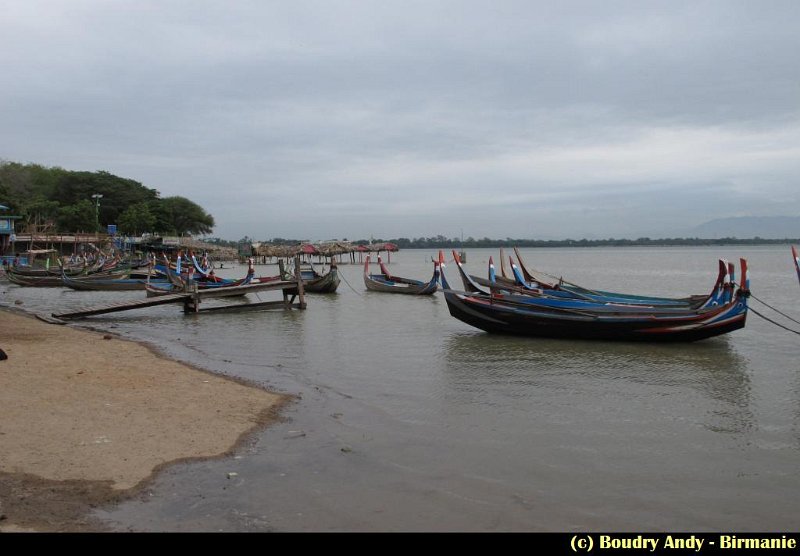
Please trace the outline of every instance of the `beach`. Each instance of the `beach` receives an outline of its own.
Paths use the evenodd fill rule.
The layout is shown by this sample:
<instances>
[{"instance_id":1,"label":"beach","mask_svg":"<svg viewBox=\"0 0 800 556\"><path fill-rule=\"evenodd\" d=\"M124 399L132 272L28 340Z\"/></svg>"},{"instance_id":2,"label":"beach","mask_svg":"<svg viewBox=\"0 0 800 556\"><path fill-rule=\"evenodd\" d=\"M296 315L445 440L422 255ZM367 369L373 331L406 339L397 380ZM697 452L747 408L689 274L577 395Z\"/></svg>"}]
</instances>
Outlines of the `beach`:
<instances>
[{"instance_id":1,"label":"beach","mask_svg":"<svg viewBox=\"0 0 800 556\"><path fill-rule=\"evenodd\" d=\"M292 398L163 357L149 345L126 340L113 334L44 323L22 312L4 310L0 312L0 347L9 358L0 362L0 531L92 531L102 529L102 524L90 516L91 509L130 497L139 491L159 470L175 462L227 456L253 432L277 419L278 410Z\"/></svg>"}]
</instances>

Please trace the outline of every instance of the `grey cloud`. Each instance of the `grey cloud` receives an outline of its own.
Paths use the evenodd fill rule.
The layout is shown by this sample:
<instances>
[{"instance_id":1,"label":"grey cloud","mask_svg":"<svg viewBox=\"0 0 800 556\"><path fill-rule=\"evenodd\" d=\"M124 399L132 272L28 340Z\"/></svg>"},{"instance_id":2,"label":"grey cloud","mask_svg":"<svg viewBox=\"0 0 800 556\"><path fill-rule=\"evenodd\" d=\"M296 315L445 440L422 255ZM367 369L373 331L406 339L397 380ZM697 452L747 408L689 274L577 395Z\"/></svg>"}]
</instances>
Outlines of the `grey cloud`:
<instances>
[{"instance_id":1,"label":"grey cloud","mask_svg":"<svg viewBox=\"0 0 800 556\"><path fill-rule=\"evenodd\" d=\"M142 181L166 195L185 194L214 213L223 237L340 237L452 235L464 227L475 237L611 235L630 234L653 227L668 229L738 213L773 214L797 202L800 78L796 59L800 41L796 28L800 7L796 2L235 2L87 2L15 2L0 24L0 68L9 84L0 91L0 157L79 169L103 169Z\"/></svg>"}]
</instances>

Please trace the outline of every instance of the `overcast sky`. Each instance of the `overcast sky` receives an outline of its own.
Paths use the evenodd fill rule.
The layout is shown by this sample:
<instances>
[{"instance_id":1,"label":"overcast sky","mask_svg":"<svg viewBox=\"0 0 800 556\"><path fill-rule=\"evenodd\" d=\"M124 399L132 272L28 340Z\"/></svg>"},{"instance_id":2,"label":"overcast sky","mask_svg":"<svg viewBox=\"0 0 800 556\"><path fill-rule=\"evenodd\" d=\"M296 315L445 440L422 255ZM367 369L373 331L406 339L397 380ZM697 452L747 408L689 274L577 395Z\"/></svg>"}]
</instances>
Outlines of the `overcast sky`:
<instances>
[{"instance_id":1,"label":"overcast sky","mask_svg":"<svg viewBox=\"0 0 800 556\"><path fill-rule=\"evenodd\" d=\"M669 234L721 216L800 215L800 1L502 1L207 1L12 0L3 3L0 21L0 159L80 170L103 170L142 182L165 196L184 195L204 207L218 222L213 235L229 239L286 237L315 239L425 236L513 238L616 237Z\"/></svg>"}]
</instances>

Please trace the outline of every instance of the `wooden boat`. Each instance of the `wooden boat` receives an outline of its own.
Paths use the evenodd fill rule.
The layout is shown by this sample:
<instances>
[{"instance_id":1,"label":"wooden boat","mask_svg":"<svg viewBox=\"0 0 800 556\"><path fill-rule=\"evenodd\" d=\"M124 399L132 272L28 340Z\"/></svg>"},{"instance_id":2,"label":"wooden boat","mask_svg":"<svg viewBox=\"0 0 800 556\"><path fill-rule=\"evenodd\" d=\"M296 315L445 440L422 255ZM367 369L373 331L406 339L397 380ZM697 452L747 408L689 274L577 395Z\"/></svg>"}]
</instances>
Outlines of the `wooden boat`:
<instances>
[{"instance_id":1,"label":"wooden boat","mask_svg":"<svg viewBox=\"0 0 800 556\"><path fill-rule=\"evenodd\" d=\"M170 281L153 281L145 282L145 289L148 297L184 292L196 286L199 290L241 286L252 283L253 277L250 273L246 277L239 280L231 280L223 282L209 282L195 281L187 282L182 285L177 285Z\"/></svg>"},{"instance_id":2,"label":"wooden boat","mask_svg":"<svg viewBox=\"0 0 800 556\"><path fill-rule=\"evenodd\" d=\"M791 247L794 262L798 277L798 280L800 280L800 256L798 256L798 253L794 246Z\"/></svg>"},{"instance_id":3,"label":"wooden boat","mask_svg":"<svg viewBox=\"0 0 800 556\"><path fill-rule=\"evenodd\" d=\"M562 278L558 278L553 281L548 281L552 276L536 271L531 271L526 267L518 250L515 248L519 265L515 264L513 258L508 257L511 271L506 277L496 276L490 256L489 280L474 276L469 277L480 286L489 287L494 292L505 292L562 299L578 299L596 302L629 304L636 305L693 308L698 308L708 301L708 295L697 295L679 298L659 297L588 289L566 281ZM718 283L720 283L728 271L727 263L720 261ZM501 269L506 267L502 264Z\"/></svg>"},{"instance_id":4,"label":"wooden boat","mask_svg":"<svg viewBox=\"0 0 800 556\"><path fill-rule=\"evenodd\" d=\"M75 267L77 266L63 267L56 266L49 268L35 268L28 266L13 266L8 267L19 276L30 277L61 277L62 271L72 276L77 276L87 274L91 272L90 268L86 266Z\"/></svg>"},{"instance_id":5,"label":"wooden boat","mask_svg":"<svg viewBox=\"0 0 800 556\"><path fill-rule=\"evenodd\" d=\"M255 277L254 267L251 259L248 269L247 275L243 278L237 280L225 279L218 279L217 281L197 280L187 280L177 276L174 271L167 267L168 279L164 281L155 281L151 280L147 281L144 288L148 297L177 293L181 293L194 287L200 290L242 286L252 284L263 284L280 281L282 276L267 276Z\"/></svg>"},{"instance_id":6,"label":"wooden boat","mask_svg":"<svg viewBox=\"0 0 800 556\"><path fill-rule=\"evenodd\" d=\"M206 281L223 281L224 279L219 278L214 274L213 265L204 254L202 262L198 261L195 254L190 250L189 255L196 273L197 273Z\"/></svg>"},{"instance_id":7,"label":"wooden boat","mask_svg":"<svg viewBox=\"0 0 800 556\"><path fill-rule=\"evenodd\" d=\"M613 296L589 295L578 295L568 291L535 289L524 284L506 285L497 285L494 280L494 268L490 257L489 280L478 280L463 273L464 290L485 293L477 286L488 285L495 299L505 299L548 307L589 310L605 313L612 312L651 312L672 313L715 306L730 298L734 279L734 266L726 261L720 259L718 279L709 294L676 299L640 296L629 296L617 293ZM512 259L511 264L517 274L517 281L521 283L521 279ZM459 268L464 269L459 260Z\"/></svg>"},{"instance_id":8,"label":"wooden boat","mask_svg":"<svg viewBox=\"0 0 800 556\"><path fill-rule=\"evenodd\" d=\"M516 285L526 294L544 295L561 299L577 299L592 302L667 307L690 308L698 308L704 305L708 299L708 295L699 295L680 298L672 298L648 296L614 292L590 290L579 286L563 286L558 284L550 288L543 288L538 284L525 281L519 268L512 260L510 262ZM721 260L718 278L718 283L724 278L728 270L727 262Z\"/></svg>"},{"instance_id":9,"label":"wooden boat","mask_svg":"<svg viewBox=\"0 0 800 556\"><path fill-rule=\"evenodd\" d=\"M330 270L326 273L321 274L316 271L312 265L305 267L301 267L300 272L304 287L304 292L323 293L335 293L340 283L340 278L338 274L338 268L335 261L331 261ZM293 280L293 271L285 268L282 259L279 263L280 274L283 280Z\"/></svg>"},{"instance_id":10,"label":"wooden boat","mask_svg":"<svg viewBox=\"0 0 800 556\"><path fill-rule=\"evenodd\" d=\"M144 278L121 277L119 278L94 278L90 277L78 278L62 275L62 281L63 285L75 290L86 291L130 291L145 290L148 279ZM150 281L156 285L163 285L170 284L168 280L163 278Z\"/></svg>"},{"instance_id":11,"label":"wooden boat","mask_svg":"<svg viewBox=\"0 0 800 556\"><path fill-rule=\"evenodd\" d=\"M446 302L452 316L470 325L491 333L539 337L558 338L661 342L686 342L695 341L727 333L745 327L749 284L746 261L741 258L742 284L737 288L729 272L727 286L720 288L716 287L708 305L697 309L674 307L619 304L547 298L547 303L533 296L501 295L484 291L470 279L454 251L454 258L466 287L464 291L453 290L447 282L443 268L439 269Z\"/></svg>"},{"instance_id":12,"label":"wooden boat","mask_svg":"<svg viewBox=\"0 0 800 556\"><path fill-rule=\"evenodd\" d=\"M364 268L364 282L367 289L371 291L390 293L396 293L412 295L432 295L438 290L439 270L439 265L438 261L434 261L434 271L431 280L427 282L413 279L393 276L384 265L380 256L378 258L381 274L369 274L370 256L367 256Z\"/></svg>"},{"instance_id":13,"label":"wooden boat","mask_svg":"<svg viewBox=\"0 0 800 556\"><path fill-rule=\"evenodd\" d=\"M334 261L327 273L319 275L313 268L310 273L301 270L301 277L304 283L305 292L324 293L335 293L340 283L340 279L338 273L338 269Z\"/></svg>"},{"instance_id":14,"label":"wooden boat","mask_svg":"<svg viewBox=\"0 0 800 556\"><path fill-rule=\"evenodd\" d=\"M6 273L6 277L10 282L20 286L31 287L60 287L63 285L61 276L54 276L49 274L39 275L22 274L16 271L14 267L9 267Z\"/></svg>"},{"instance_id":15,"label":"wooden boat","mask_svg":"<svg viewBox=\"0 0 800 556\"><path fill-rule=\"evenodd\" d=\"M526 302L528 298L538 299L542 303L547 303L547 300L557 300L563 303L575 302L579 304L582 302L653 306L689 308L690 304L683 299L675 300L668 298L653 298L649 301L644 301L642 296L625 297L625 293L614 296L588 295L555 288L550 289L535 287L526 282L520 277L519 271L511 259L511 265L516 275L516 280L504 279L495 275L495 271L492 257L490 257L488 279L473 275L469 275L469 281L473 284L486 288L493 294L500 296L507 295L525 296L520 298L520 302ZM702 299L695 302L698 306L707 299L707 296L698 296ZM467 291L471 291L471 285L465 283L464 287ZM721 276L725 275L727 271L723 270Z\"/></svg>"},{"instance_id":16,"label":"wooden boat","mask_svg":"<svg viewBox=\"0 0 800 556\"><path fill-rule=\"evenodd\" d=\"M201 287L211 287L215 285L240 285L248 283L254 279L254 269L252 260L249 260L248 274L244 279L238 280L226 279L218 277L214 274L213 269L205 269L196 261L196 257L192 254L191 259L192 264L184 267L182 263L182 255L179 253L174 264L164 255L164 264L154 266L155 271L162 274L177 288L182 289L188 285L197 283Z\"/></svg>"},{"instance_id":17,"label":"wooden boat","mask_svg":"<svg viewBox=\"0 0 800 556\"><path fill-rule=\"evenodd\" d=\"M541 272L529 269L526 265L517 247L513 248L520 266L516 268L512 261L512 273L516 282L520 282L519 274L521 273L525 281L546 289L553 289L592 299L598 299L612 301L616 299L631 303L640 302L646 304L673 305L681 305L696 306L706 299L706 295L697 295L678 298L667 298L606 291L589 289L565 280L561 277L557 278ZM720 273L726 272L721 267Z\"/></svg>"},{"instance_id":18,"label":"wooden boat","mask_svg":"<svg viewBox=\"0 0 800 556\"><path fill-rule=\"evenodd\" d=\"M54 249L32 249L21 253L28 264L21 264L18 257L14 259L14 261L10 268L18 277L37 277L60 276L61 272L59 253ZM70 267L67 272L78 273L84 272L84 264L79 267L75 268Z\"/></svg>"},{"instance_id":19,"label":"wooden boat","mask_svg":"<svg viewBox=\"0 0 800 556\"><path fill-rule=\"evenodd\" d=\"M8 277L11 282L21 286L36 287L57 287L65 285L63 281L63 276L84 280L99 279L128 278L131 272L131 266L123 263L119 256L111 257L102 256L96 262L90 265L84 263L65 265L60 259L55 263L42 268L27 266L11 266L8 270ZM54 250L27 251L26 253L55 253Z\"/></svg>"},{"instance_id":20,"label":"wooden boat","mask_svg":"<svg viewBox=\"0 0 800 556\"><path fill-rule=\"evenodd\" d=\"M108 271L97 271L93 273L87 273L85 268L83 273L76 275L69 275L64 270L61 274L34 275L18 273L14 266L7 269L7 278L13 283L21 286L32 287L60 287L64 285L63 276L67 275L71 277L87 280L119 278L125 278L129 276L129 271L120 271L116 270Z\"/></svg>"}]
</instances>

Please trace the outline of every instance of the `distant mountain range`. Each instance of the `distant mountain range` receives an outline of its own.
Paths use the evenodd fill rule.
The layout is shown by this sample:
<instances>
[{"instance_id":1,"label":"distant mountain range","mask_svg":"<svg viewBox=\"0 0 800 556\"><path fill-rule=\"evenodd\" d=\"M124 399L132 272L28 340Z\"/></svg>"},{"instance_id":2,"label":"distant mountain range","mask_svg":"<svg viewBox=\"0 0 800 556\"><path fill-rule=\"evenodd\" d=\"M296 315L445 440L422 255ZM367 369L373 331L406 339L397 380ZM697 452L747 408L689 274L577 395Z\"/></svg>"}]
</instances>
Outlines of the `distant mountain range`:
<instances>
[{"instance_id":1,"label":"distant mountain range","mask_svg":"<svg viewBox=\"0 0 800 556\"><path fill-rule=\"evenodd\" d=\"M690 229L685 237L693 237L713 239L726 237L745 238L753 238L758 237L766 239L800 238L800 216L749 217L731 217L712 220Z\"/></svg>"}]
</instances>

